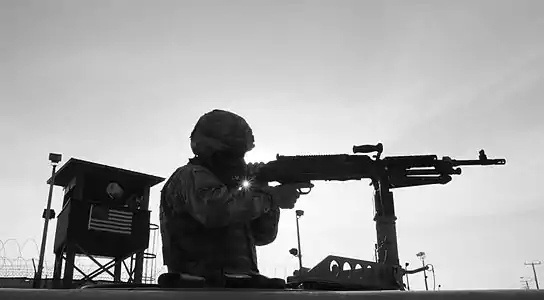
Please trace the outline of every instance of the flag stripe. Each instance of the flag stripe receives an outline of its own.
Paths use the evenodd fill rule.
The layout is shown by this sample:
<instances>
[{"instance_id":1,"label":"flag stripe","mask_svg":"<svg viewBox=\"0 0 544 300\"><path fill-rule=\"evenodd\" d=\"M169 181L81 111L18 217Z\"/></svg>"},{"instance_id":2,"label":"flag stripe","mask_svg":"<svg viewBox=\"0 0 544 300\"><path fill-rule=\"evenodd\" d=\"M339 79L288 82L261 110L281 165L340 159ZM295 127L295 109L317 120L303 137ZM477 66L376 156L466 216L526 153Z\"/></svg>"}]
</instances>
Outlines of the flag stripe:
<instances>
[{"instance_id":1,"label":"flag stripe","mask_svg":"<svg viewBox=\"0 0 544 300\"><path fill-rule=\"evenodd\" d=\"M115 219L123 221L131 221L132 219L132 217L119 216L111 214L109 214L109 219Z\"/></svg>"},{"instance_id":2,"label":"flag stripe","mask_svg":"<svg viewBox=\"0 0 544 300\"><path fill-rule=\"evenodd\" d=\"M128 219L124 218L110 217L109 220L111 221L115 221L115 222L131 224L132 220L132 218Z\"/></svg>"},{"instance_id":3,"label":"flag stripe","mask_svg":"<svg viewBox=\"0 0 544 300\"><path fill-rule=\"evenodd\" d=\"M125 227L113 226L105 224L93 224L92 228L107 228L115 230L125 231L129 231L132 229Z\"/></svg>"},{"instance_id":4,"label":"flag stripe","mask_svg":"<svg viewBox=\"0 0 544 300\"><path fill-rule=\"evenodd\" d=\"M126 231L113 229L107 228L90 228L96 231L101 231L114 233L125 234L130 235L131 233L130 231Z\"/></svg>"},{"instance_id":5,"label":"flag stripe","mask_svg":"<svg viewBox=\"0 0 544 300\"><path fill-rule=\"evenodd\" d=\"M130 223L116 222L112 221L94 220L94 218L91 222L91 224L98 225L103 225L121 228L127 229L131 229L131 225Z\"/></svg>"},{"instance_id":6,"label":"flag stripe","mask_svg":"<svg viewBox=\"0 0 544 300\"><path fill-rule=\"evenodd\" d=\"M105 207L99 207L92 205L90 211L89 216L88 229L91 230L108 232L115 233L126 234L130 235L132 227L132 219L133 213L131 212L116 210Z\"/></svg>"},{"instance_id":7,"label":"flag stripe","mask_svg":"<svg viewBox=\"0 0 544 300\"><path fill-rule=\"evenodd\" d=\"M121 211L110 209L109 211L111 215L116 215L120 217L132 217L132 213L130 212Z\"/></svg>"}]
</instances>

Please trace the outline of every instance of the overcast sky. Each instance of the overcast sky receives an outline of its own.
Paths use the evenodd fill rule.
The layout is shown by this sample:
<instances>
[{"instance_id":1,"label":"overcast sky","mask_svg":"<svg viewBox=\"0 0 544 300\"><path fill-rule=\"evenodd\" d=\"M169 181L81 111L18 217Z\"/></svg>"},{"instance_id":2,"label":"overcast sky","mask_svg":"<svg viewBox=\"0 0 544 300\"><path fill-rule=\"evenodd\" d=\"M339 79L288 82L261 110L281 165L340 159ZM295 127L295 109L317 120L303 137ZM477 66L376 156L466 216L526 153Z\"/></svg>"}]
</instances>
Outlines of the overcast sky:
<instances>
[{"instance_id":1,"label":"overcast sky","mask_svg":"<svg viewBox=\"0 0 544 300\"><path fill-rule=\"evenodd\" d=\"M519 276L532 276L524 261L544 258L543 226L544 198L539 188L544 166L544 104L544 1L429 1L48 1L0 0L0 155L3 159L0 186L4 208L0 225L0 240L16 239L21 245L28 239L40 241L50 168L47 158L49 151L62 153L64 162L73 157L166 177L191 157L188 137L199 115L216 108L229 109L245 117L254 130L257 148L248 155L248 161L269 161L279 154L349 153L353 145L383 142L386 155L434 154L470 159L476 158L480 149L485 149L489 157L507 157L507 166L467 168L447 186L431 186L395 191L400 262L419 263L415 254L423 250L436 269L436 281L445 289L520 288ZM371 188L366 182L317 183L311 194L302 197L296 207L307 212L301 220L303 263L310 268L330 253L372 261L375 238ZM282 277L298 266L287 250L296 246L295 211L283 211L278 239L271 245L259 248L259 265L266 275ZM152 222L158 222L159 184L151 191ZM53 265L52 244L56 221L52 223L47 246L47 264ZM416 274L409 280L413 289L424 289L422 274ZM60 212L62 189L55 188L53 207ZM37 257L36 246L26 246L23 252L26 258ZM13 244L0 255L16 257Z\"/></svg>"}]
</instances>

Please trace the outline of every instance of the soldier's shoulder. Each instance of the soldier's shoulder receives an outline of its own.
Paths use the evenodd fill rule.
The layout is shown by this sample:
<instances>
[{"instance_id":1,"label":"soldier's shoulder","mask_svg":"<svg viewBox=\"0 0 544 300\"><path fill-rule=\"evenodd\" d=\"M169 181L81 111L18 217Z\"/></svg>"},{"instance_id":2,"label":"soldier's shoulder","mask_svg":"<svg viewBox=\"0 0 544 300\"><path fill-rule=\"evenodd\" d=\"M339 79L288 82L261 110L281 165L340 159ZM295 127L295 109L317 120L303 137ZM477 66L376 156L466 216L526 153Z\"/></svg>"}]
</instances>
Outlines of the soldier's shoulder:
<instances>
[{"instance_id":1,"label":"soldier's shoulder","mask_svg":"<svg viewBox=\"0 0 544 300\"><path fill-rule=\"evenodd\" d=\"M176 173L184 174L185 173L205 172L211 172L205 167L200 165L194 164L190 164L190 163L180 167L176 170Z\"/></svg>"},{"instance_id":2,"label":"soldier's shoulder","mask_svg":"<svg viewBox=\"0 0 544 300\"><path fill-rule=\"evenodd\" d=\"M184 193L183 191L190 190L194 188L197 179L201 181L203 178L207 178L212 174L209 170L202 166L193 164L187 164L177 168L170 177L169 177L162 190L163 194L167 197L174 195L178 195L176 197Z\"/></svg>"},{"instance_id":3,"label":"soldier's shoulder","mask_svg":"<svg viewBox=\"0 0 544 300\"><path fill-rule=\"evenodd\" d=\"M178 193L185 188L191 183L195 166L190 164L186 164L175 169L166 182L162 190L163 193L167 196Z\"/></svg>"},{"instance_id":4,"label":"soldier's shoulder","mask_svg":"<svg viewBox=\"0 0 544 300\"><path fill-rule=\"evenodd\" d=\"M174 178L178 179L187 178L199 173L211 173L208 169L203 166L189 163L176 169L172 175L171 177Z\"/></svg>"}]
</instances>

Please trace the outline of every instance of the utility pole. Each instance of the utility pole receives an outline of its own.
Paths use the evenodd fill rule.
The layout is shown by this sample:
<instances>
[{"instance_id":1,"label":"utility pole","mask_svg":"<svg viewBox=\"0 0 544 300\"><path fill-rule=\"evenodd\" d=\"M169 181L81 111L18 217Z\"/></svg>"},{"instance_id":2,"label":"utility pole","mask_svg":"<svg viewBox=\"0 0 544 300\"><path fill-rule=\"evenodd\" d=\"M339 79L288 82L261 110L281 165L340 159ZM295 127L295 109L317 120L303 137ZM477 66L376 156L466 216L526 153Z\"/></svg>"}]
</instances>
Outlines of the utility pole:
<instances>
[{"instance_id":1,"label":"utility pole","mask_svg":"<svg viewBox=\"0 0 544 300\"><path fill-rule=\"evenodd\" d=\"M539 261L535 261L531 262L525 262L525 265L531 265L532 267L534 278L537 291L538 289L539 291L539 285L537 275L535 268L535 265L539 265L543 262Z\"/></svg>"},{"instance_id":2,"label":"utility pole","mask_svg":"<svg viewBox=\"0 0 544 300\"><path fill-rule=\"evenodd\" d=\"M62 154L49 153L49 159L52 165L52 172L47 203L47 205L43 216L45 220L44 221L44 225L41 243L40 253L38 266L33 283L33 288L40 288L41 286L42 273L43 269L46 244L47 235L48 231L49 220L55 216L51 216L51 206L53 189L55 180L55 176L56 168L58 164L62 158Z\"/></svg>"},{"instance_id":3,"label":"utility pole","mask_svg":"<svg viewBox=\"0 0 544 300\"><path fill-rule=\"evenodd\" d=\"M415 255L422 261L422 264L424 268L423 272L424 274L424 278L426 291L428 291L428 286L426 270L425 260L426 256L425 252L420 252Z\"/></svg>"}]
</instances>

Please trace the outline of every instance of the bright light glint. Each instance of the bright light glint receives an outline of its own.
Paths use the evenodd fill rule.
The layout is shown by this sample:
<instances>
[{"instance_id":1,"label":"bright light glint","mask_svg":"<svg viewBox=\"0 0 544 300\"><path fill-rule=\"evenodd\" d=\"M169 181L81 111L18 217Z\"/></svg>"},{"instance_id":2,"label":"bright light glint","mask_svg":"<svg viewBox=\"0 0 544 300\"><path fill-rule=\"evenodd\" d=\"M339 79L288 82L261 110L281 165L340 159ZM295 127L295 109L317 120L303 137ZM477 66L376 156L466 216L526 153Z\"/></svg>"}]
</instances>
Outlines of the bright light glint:
<instances>
[{"instance_id":1,"label":"bright light glint","mask_svg":"<svg viewBox=\"0 0 544 300\"><path fill-rule=\"evenodd\" d=\"M247 180L243 180L245 181L242 181L242 188L246 189L249 188L250 184L251 183Z\"/></svg>"}]
</instances>

